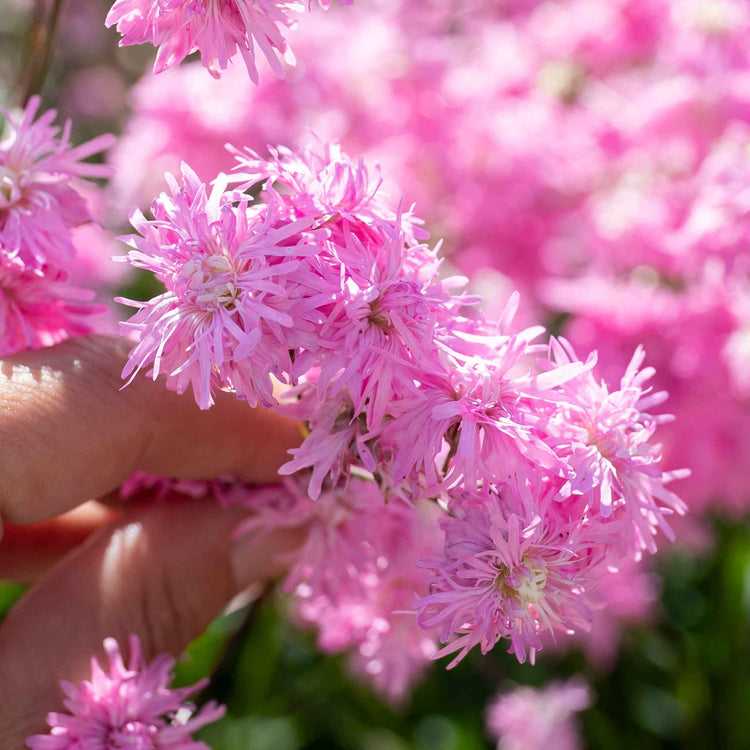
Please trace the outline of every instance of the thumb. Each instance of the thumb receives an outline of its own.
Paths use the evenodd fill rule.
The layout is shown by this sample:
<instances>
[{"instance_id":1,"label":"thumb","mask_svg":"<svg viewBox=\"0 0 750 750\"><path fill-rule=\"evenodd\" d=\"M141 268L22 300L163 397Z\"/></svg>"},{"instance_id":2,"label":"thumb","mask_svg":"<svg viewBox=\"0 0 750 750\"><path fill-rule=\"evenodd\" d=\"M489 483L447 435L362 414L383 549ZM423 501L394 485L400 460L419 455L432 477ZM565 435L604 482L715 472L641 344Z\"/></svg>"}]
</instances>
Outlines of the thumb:
<instances>
[{"instance_id":1,"label":"thumb","mask_svg":"<svg viewBox=\"0 0 750 750\"><path fill-rule=\"evenodd\" d=\"M178 654L203 630L233 596L254 582L266 580L281 572L280 558L295 548L297 538L285 532L251 543L245 538L233 542L232 530L248 513L239 509L224 509L197 499L137 506L115 524L93 534L38 581L0 626L0 750L22 747L25 736L43 730L46 712L61 709L60 678L76 683L88 677L91 653L102 654L102 641L109 635L124 644L131 633L140 637L147 660L164 651Z\"/></svg>"}]
</instances>

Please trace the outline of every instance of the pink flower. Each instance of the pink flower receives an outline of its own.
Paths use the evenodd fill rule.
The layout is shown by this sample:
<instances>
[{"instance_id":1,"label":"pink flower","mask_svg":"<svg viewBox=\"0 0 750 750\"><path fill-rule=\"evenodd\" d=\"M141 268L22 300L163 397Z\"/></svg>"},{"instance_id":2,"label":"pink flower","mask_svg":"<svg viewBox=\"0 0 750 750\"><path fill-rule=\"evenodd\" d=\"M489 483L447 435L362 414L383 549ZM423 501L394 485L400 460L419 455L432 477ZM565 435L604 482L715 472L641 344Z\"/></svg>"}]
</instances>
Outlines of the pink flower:
<instances>
[{"instance_id":1,"label":"pink flower","mask_svg":"<svg viewBox=\"0 0 750 750\"><path fill-rule=\"evenodd\" d=\"M336 242L343 248L347 247L346 236L352 232L365 247L374 233L392 235L395 230L403 230L407 242L414 244L414 239L424 239L429 235L418 227L422 222L412 216L410 211L395 210L388 203L380 189L382 181L377 167L372 177L363 158L355 160L348 157L337 143L318 143L314 147L294 150L285 147L269 148L270 156L266 160L250 149L241 150L229 147L238 160L232 180L240 184L241 190L262 182L267 186L280 186L292 212L298 216L314 215L330 229Z\"/></svg>"},{"instance_id":2,"label":"pink flower","mask_svg":"<svg viewBox=\"0 0 750 750\"><path fill-rule=\"evenodd\" d=\"M89 220L90 216L84 200L71 183L74 178L105 177L111 175L111 168L101 165L87 164L80 161L109 147L114 141L113 136L103 135L74 148L70 142L70 122L61 129L52 125L57 113L53 110L47 111L35 121L40 105L40 97L32 97L19 119L4 109L10 131L0 143L0 241L7 259L29 269L43 270L47 275L65 277L67 266L76 253L69 233L72 228Z\"/></svg>"},{"instance_id":3,"label":"pink flower","mask_svg":"<svg viewBox=\"0 0 750 750\"><path fill-rule=\"evenodd\" d=\"M350 665L357 677L370 683L387 699L396 703L403 701L412 685L427 668L436 650L435 633L421 629L411 613L415 597L426 592L428 573L416 565L418 558L437 553L442 536L436 520L441 513L433 503L421 503L412 508L395 498L386 504L374 481L350 478L347 487L324 491L314 503L302 490L304 475L298 475L296 479L285 481L286 495L273 497L269 492L267 503L259 502L259 495L248 496L249 504L256 512L239 531L259 536L279 528L306 529L306 539L290 560L290 570L283 587L294 596L294 611L300 622L318 627L320 648L329 654L350 650Z\"/></svg>"},{"instance_id":4,"label":"pink flower","mask_svg":"<svg viewBox=\"0 0 750 750\"><path fill-rule=\"evenodd\" d=\"M220 502L224 502L227 495L233 492L236 485L238 493L245 487L241 483L237 483L230 478L207 480L181 480L155 475L145 472L135 472L119 487L119 494L121 498L128 499L141 493L146 492L152 497L158 500L165 500L175 495L197 498L212 497Z\"/></svg>"},{"instance_id":5,"label":"pink flower","mask_svg":"<svg viewBox=\"0 0 750 750\"><path fill-rule=\"evenodd\" d=\"M0 356L28 349L49 346L64 340L73 335L84 335L95 330L90 318L103 312L105 308L92 302L94 295L93 291L72 286L66 282L45 277L34 271L25 269L6 259L10 256L0 243Z\"/></svg>"},{"instance_id":6,"label":"pink flower","mask_svg":"<svg viewBox=\"0 0 750 750\"><path fill-rule=\"evenodd\" d=\"M292 592L304 587L307 597L324 597L335 605L342 597L362 594L363 571L369 567L377 556L390 547L398 528L406 528L411 512L403 503L392 503L386 506L374 482L351 478L347 487L323 492L314 502L301 489L305 474L300 474L293 479L285 481L283 487L285 491L267 495L268 503L259 502L259 497L247 496L256 512L237 532L258 535L265 534L277 528L301 528L306 530L305 541L294 555L285 583L286 590Z\"/></svg>"},{"instance_id":7,"label":"pink flower","mask_svg":"<svg viewBox=\"0 0 750 750\"><path fill-rule=\"evenodd\" d=\"M258 77L255 54L256 45L278 77L283 77L285 71L280 61L285 58L292 64L294 60L282 33L282 28L294 27L293 15L304 10L304 4L298 0L116 0L106 18L106 26L116 25L122 37L121 46L150 43L159 48L154 67L156 73L178 64L190 53L200 50L202 63L215 78L228 67L230 59L239 50L252 80L257 83Z\"/></svg>"},{"instance_id":8,"label":"pink flower","mask_svg":"<svg viewBox=\"0 0 750 750\"><path fill-rule=\"evenodd\" d=\"M130 636L130 664L125 666L118 644L112 637L103 641L109 662L109 673L102 668L96 658L92 658L92 679L77 686L65 681L60 682L66 697L64 704L69 713L49 713L46 720L51 729L48 735L35 735L27 738L26 743L31 750L109 750L116 747L169 748L176 750L209 750L205 744L192 739L193 732L221 717L226 709L210 702L197 711L184 699L204 686L207 680L187 688L171 689L167 687L173 676L174 659L165 653L147 665L143 657L138 637Z\"/></svg>"},{"instance_id":9,"label":"pink flower","mask_svg":"<svg viewBox=\"0 0 750 750\"><path fill-rule=\"evenodd\" d=\"M617 390L610 392L605 383L596 381L591 371L563 385L566 401L560 403L557 412L545 426L558 453L564 456L571 470L571 478L562 491L563 496L570 494L586 496L593 509L600 512L605 520L620 508L632 523L631 553L638 557L643 548L655 553L656 547L653 537L658 527L671 541L675 537L665 518L673 513L684 514L687 508L681 499L663 486L669 482L689 475L688 471L663 472L661 468L661 446L650 441L657 426L673 418L669 415L653 415L646 411L667 399L666 392L652 392L645 384L654 374L653 368L641 368L646 353L640 346L634 354ZM577 360L567 341L552 341L551 348L558 366Z\"/></svg>"},{"instance_id":10,"label":"pink flower","mask_svg":"<svg viewBox=\"0 0 750 750\"><path fill-rule=\"evenodd\" d=\"M279 473L285 476L311 468L307 493L314 500L318 499L325 483L326 488L335 487L340 481L344 481L350 465L356 456L367 471L375 471L377 467L375 459L367 443L369 438L363 417L355 417L354 406L348 396L342 395L336 398L329 398L322 402L317 399L315 390L309 387L303 390L299 402L286 410L289 415L302 417L309 424L309 432L300 447L289 451L293 458L279 468Z\"/></svg>"},{"instance_id":11,"label":"pink flower","mask_svg":"<svg viewBox=\"0 0 750 750\"><path fill-rule=\"evenodd\" d=\"M441 524L446 536L443 559L424 560L420 563L433 571L429 594L419 599L417 620L425 628L439 627L444 646L435 657L459 652L448 667L454 667L476 645L486 654L502 638L510 639L510 651L521 662L525 662L528 649L533 664L536 652L542 648L542 635L588 629L591 617L586 598L587 589L595 582L595 573L604 560L605 545L616 536L616 524L606 527L577 507L565 509L551 500L550 488L519 479L502 489L467 494L453 504L453 516L444 518Z\"/></svg>"},{"instance_id":12,"label":"pink flower","mask_svg":"<svg viewBox=\"0 0 750 750\"><path fill-rule=\"evenodd\" d=\"M681 482L680 493L692 512L715 506L739 514L748 505L748 472L742 468L750 465L750 445L737 437L743 433L745 419L743 396L736 373L743 372L742 333L748 325L746 273L727 274L714 262L707 265L701 277L672 289L652 277L625 279L595 273L574 281L557 280L544 285L544 294L555 307L566 307L574 314L566 332L578 349L598 348L598 370L608 382L616 382L638 344L643 344L658 374L652 379L656 387L669 390L669 406L676 419L658 427L666 466L688 466L691 470L690 482Z\"/></svg>"},{"instance_id":13,"label":"pink flower","mask_svg":"<svg viewBox=\"0 0 750 750\"><path fill-rule=\"evenodd\" d=\"M534 429L537 406L561 384L574 378L594 363L571 362L545 373L531 375L529 354L540 351L540 346L529 344L541 331L534 327L514 336L492 335L489 327L479 325L474 333L456 328L440 348L454 359L442 374L432 374L422 358L420 384L391 407L391 420L385 425L380 450L393 456L389 468L395 484L419 496L457 487L472 490L486 482L503 481L521 466L532 465L561 473L566 471L565 465Z\"/></svg>"},{"instance_id":14,"label":"pink flower","mask_svg":"<svg viewBox=\"0 0 750 750\"><path fill-rule=\"evenodd\" d=\"M587 685L576 677L565 683L552 682L542 689L519 687L512 691L498 695L487 710L487 724L489 733L498 741L498 750L546 750L553 747L557 750L577 750L582 747L577 727L573 720L574 714L588 708L591 703L591 694Z\"/></svg>"},{"instance_id":15,"label":"pink flower","mask_svg":"<svg viewBox=\"0 0 750 750\"><path fill-rule=\"evenodd\" d=\"M133 213L132 224L142 235L128 238L133 249L127 258L134 266L151 269L166 286L168 291L148 302L121 300L140 310L122 326L123 332L135 332L140 340L131 353L122 376L134 376L140 369L151 365L150 375L155 379L164 371L168 387L181 393L190 385L201 408L211 406L213 387L231 387L254 406L259 400L267 406L275 402L270 375L282 376L291 369L290 350L309 324L303 318L309 311L306 301L298 304L300 282L290 275L301 266L302 258L318 250L303 233L310 228L313 219L288 222L275 205L250 205L246 197L224 189L226 184L218 180L210 194L189 167L183 165L182 184L168 175L171 195L162 194L151 207L156 220L148 221L140 212Z\"/></svg>"},{"instance_id":16,"label":"pink flower","mask_svg":"<svg viewBox=\"0 0 750 750\"><path fill-rule=\"evenodd\" d=\"M352 235L350 245L337 253L345 265L347 277L320 331L322 346L320 372L316 380L319 397L329 393L332 398L345 389L353 404L355 417L364 414L367 428L371 431L379 429L392 400L415 389L414 379L422 379L429 369L440 370L438 351L452 315L458 316L462 298L450 294L450 283L439 283L434 277L438 266L435 254L419 244L410 246L401 231L364 245Z\"/></svg>"}]
</instances>

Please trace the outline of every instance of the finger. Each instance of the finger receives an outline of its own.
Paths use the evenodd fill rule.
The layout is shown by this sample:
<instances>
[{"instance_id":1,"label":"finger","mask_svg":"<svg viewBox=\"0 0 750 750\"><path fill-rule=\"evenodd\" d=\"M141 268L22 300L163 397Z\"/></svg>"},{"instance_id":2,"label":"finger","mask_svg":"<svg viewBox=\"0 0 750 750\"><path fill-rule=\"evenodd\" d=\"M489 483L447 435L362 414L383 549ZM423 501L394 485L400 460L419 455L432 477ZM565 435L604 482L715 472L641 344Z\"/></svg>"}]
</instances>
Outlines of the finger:
<instances>
[{"instance_id":1,"label":"finger","mask_svg":"<svg viewBox=\"0 0 750 750\"><path fill-rule=\"evenodd\" d=\"M22 582L32 582L54 565L66 554L79 545L95 531L104 525L113 522L120 514L115 510L92 500L56 518L27 525L6 525L0 549L0 578Z\"/></svg>"},{"instance_id":2,"label":"finger","mask_svg":"<svg viewBox=\"0 0 750 750\"><path fill-rule=\"evenodd\" d=\"M279 557L293 550L299 539L289 534L270 536L254 544L244 540L232 541L232 529L247 514L237 509L227 510L199 500L142 505L129 511L118 523L95 533L31 588L0 627L0 749L21 747L24 736L42 730L46 711L62 709L58 680L65 679L75 682L88 678L90 654L102 654L102 640L110 635L125 644L130 633L139 635L148 659L162 652L181 653L190 641L199 635L232 597L248 585L280 573Z\"/></svg>"},{"instance_id":3,"label":"finger","mask_svg":"<svg viewBox=\"0 0 750 750\"><path fill-rule=\"evenodd\" d=\"M286 451L301 441L297 424L271 411L251 408L230 394L218 393L215 406L202 412L188 393L182 396L166 390L163 383L140 377L123 390L120 374L130 344L122 339L100 336L75 339L53 347L18 354L0 361L0 516L8 523L29 523L57 515L84 501L101 496L117 487L136 469L186 479L212 478L228 473L250 482L271 483L277 479L277 468L288 458Z\"/></svg>"}]
</instances>

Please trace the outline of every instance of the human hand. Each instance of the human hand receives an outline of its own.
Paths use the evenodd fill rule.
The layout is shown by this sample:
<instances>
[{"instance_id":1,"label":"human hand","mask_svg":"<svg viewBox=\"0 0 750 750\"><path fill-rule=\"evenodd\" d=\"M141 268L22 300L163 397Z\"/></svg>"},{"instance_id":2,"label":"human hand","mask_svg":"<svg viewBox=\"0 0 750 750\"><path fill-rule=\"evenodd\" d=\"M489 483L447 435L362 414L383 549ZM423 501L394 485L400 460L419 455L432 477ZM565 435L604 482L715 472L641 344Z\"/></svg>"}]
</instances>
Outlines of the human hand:
<instances>
[{"instance_id":1,"label":"human hand","mask_svg":"<svg viewBox=\"0 0 750 750\"><path fill-rule=\"evenodd\" d=\"M147 659L161 652L179 653L202 631L232 597L252 583L274 577L281 569L280 558L294 548L297 538L291 532L271 534L258 542L232 541L232 532L249 511L199 500L161 503L134 500L117 506L88 502L93 498L107 499L134 470L187 479L210 478L230 474L251 483L273 483L289 449L300 441L297 425L272 412L252 409L231 395L219 393L214 408L200 412L192 398L168 392L160 383L141 378L121 392L120 372L129 343L107 336L76 339L51 348L25 352L0 360L0 519L6 524L0 547L0 577L34 582L0 626L0 750L21 748L25 737L44 728L45 713L60 707L59 679L77 682L88 677L91 653L102 655L101 641L109 635L124 643L131 632L139 635Z\"/></svg>"}]
</instances>

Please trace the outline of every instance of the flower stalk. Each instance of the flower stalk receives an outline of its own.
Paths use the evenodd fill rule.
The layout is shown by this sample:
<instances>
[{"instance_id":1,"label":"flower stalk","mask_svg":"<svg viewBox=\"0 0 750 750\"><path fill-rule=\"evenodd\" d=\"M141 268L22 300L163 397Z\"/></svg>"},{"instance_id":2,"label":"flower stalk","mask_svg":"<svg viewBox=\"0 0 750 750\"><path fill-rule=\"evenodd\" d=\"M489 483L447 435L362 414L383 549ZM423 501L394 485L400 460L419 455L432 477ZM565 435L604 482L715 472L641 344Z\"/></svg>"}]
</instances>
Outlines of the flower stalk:
<instances>
[{"instance_id":1,"label":"flower stalk","mask_svg":"<svg viewBox=\"0 0 750 750\"><path fill-rule=\"evenodd\" d=\"M62 13L65 0L35 0L22 65L17 86L17 103L20 107L24 107L32 96L40 92L49 70L53 52L55 39Z\"/></svg>"}]
</instances>

